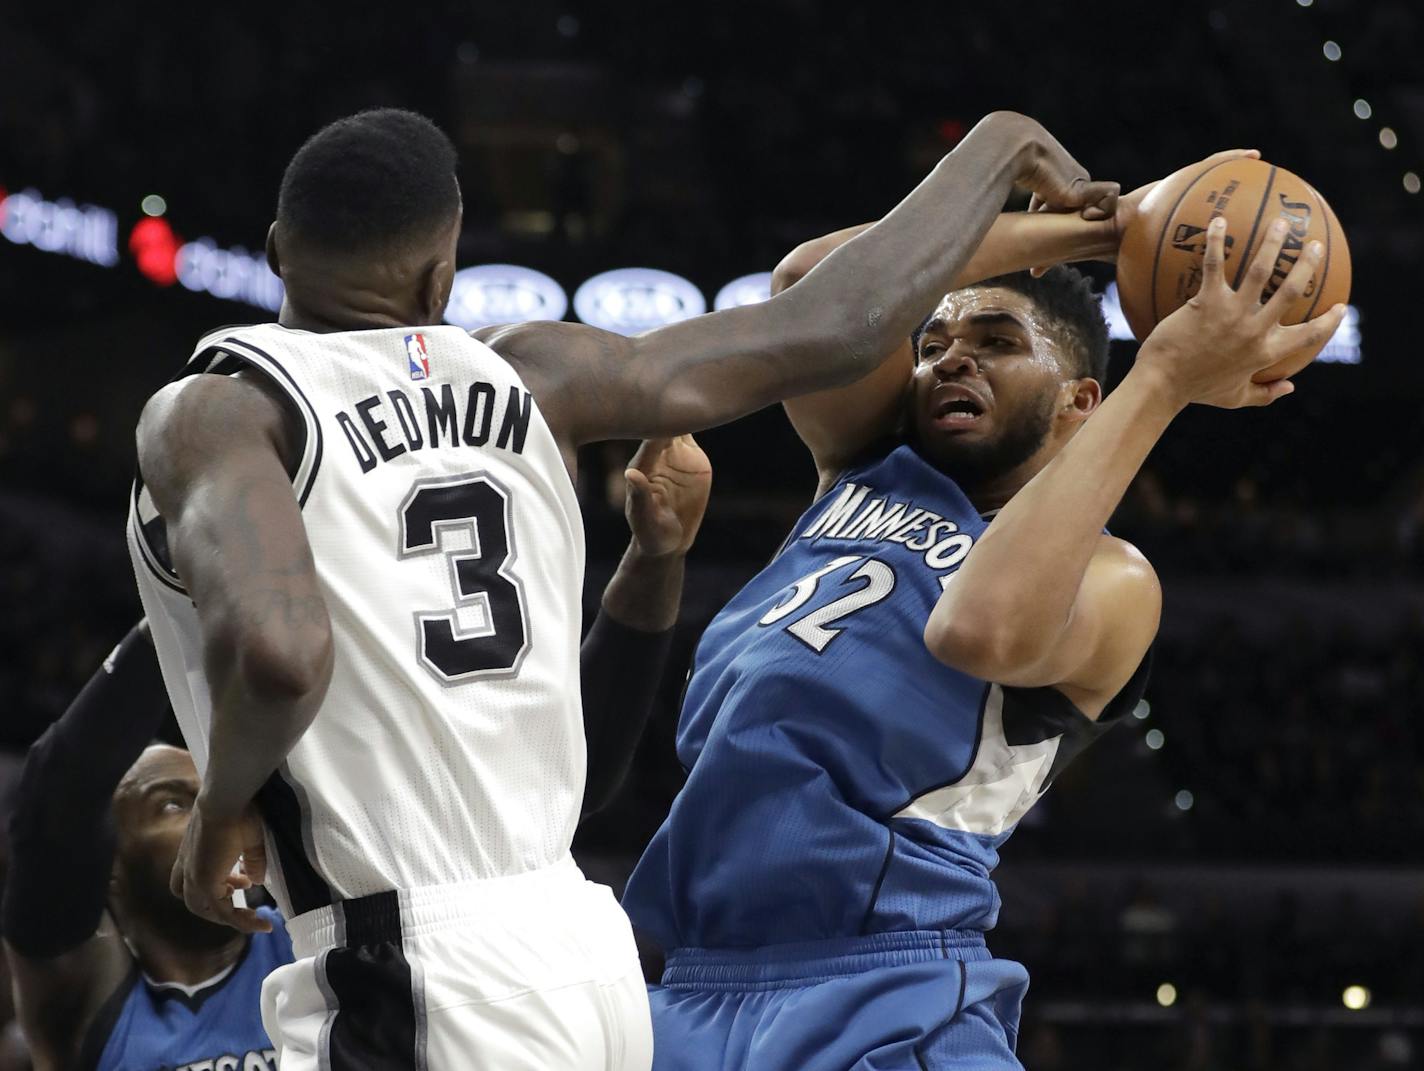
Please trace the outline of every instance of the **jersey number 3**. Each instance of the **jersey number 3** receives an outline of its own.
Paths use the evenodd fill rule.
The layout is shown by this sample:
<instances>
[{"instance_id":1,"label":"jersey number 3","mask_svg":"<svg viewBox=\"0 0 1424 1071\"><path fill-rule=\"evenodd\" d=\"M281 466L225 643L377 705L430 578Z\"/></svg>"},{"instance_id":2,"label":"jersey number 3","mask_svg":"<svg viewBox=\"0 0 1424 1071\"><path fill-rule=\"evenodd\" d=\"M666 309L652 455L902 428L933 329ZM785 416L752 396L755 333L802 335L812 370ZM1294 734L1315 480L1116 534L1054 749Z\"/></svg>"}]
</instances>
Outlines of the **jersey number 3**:
<instances>
[{"instance_id":1,"label":"jersey number 3","mask_svg":"<svg viewBox=\"0 0 1424 1071\"><path fill-rule=\"evenodd\" d=\"M515 674L529 646L523 589L509 567L516 557L509 523L510 499L508 491L488 475L480 474L416 482L400 508L400 559L443 553L449 568L455 603L452 609L417 612L416 617L418 655L421 663L443 683L453 684L483 677L506 677ZM468 546L446 549L456 532L468 532Z\"/></svg>"}]
</instances>

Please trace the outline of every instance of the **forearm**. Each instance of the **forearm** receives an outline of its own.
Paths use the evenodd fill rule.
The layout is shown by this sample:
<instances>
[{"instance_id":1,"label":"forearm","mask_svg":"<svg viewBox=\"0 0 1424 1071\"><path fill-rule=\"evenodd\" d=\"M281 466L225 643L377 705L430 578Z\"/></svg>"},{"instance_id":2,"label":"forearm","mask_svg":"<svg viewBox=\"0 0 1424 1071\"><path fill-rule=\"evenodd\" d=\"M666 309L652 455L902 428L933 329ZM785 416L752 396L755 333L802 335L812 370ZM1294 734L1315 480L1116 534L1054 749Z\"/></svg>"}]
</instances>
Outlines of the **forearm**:
<instances>
[{"instance_id":1,"label":"forearm","mask_svg":"<svg viewBox=\"0 0 1424 1071\"><path fill-rule=\"evenodd\" d=\"M209 758L198 803L211 816L231 817L240 814L275 770L280 766L316 716L330 679L331 652L311 683L262 680L259 675L241 673L244 658L241 652L210 648L205 659L213 689L213 707L209 744ZM214 672L217 662L225 663L226 669Z\"/></svg>"},{"instance_id":2,"label":"forearm","mask_svg":"<svg viewBox=\"0 0 1424 1071\"><path fill-rule=\"evenodd\" d=\"M575 443L622 437L661 437L715 426L778 401L855 382L884 363L961 273L1000 209L1015 180L1029 173L1040 151L1041 128L1020 117L997 117L982 121L924 182L885 218L830 254L804 282L764 302L686 320L627 340L584 335L580 393L566 417L559 414L557 400L548 403ZM520 331L494 340L496 350L532 367L536 357L520 357ZM550 346L561 330L541 326L536 333ZM548 396L556 400L569 387L554 382Z\"/></svg>"},{"instance_id":3,"label":"forearm","mask_svg":"<svg viewBox=\"0 0 1424 1071\"><path fill-rule=\"evenodd\" d=\"M914 191L877 223L840 246L821 261L814 275L782 297L799 303L792 315L824 316L827 309L845 310L845 319L837 326L842 335L841 352L822 356L850 380L870 369L915 327L938 298L953 287L999 214L1016 179L1023 173L1036 147L1032 126L998 114L980 122ZM866 307L867 289L874 293L874 303Z\"/></svg>"},{"instance_id":4,"label":"forearm","mask_svg":"<svg viewBox=\"0 0 1424 1071\"><path fill-rule=\"evenodd\" d=\"M986 279L1039 267L1101 258L1113 254L1118 246L1112 220L1088 221L1075 213L1033 213L1016 212L999 214L983 241L955 280L951 289L966 287Z\"/></svg>"},{"instance_id":5,"label":"forearm","mask_svg":"<svg viewBox=\"0 0 1424 1071\"><path fill-rule=\"evenodd\" d=\"M664 671L682 592L684 566L681 553L652 558L643 557L632 543L604 594L601 609L581 647L581 684L588 757L588 770L583 809L588 814L607 804L622 783L650 715Z\"/></svg>"},{"instance_id":6,"label":"forearm","mask_svg":"<svg viewBox=\"0 0 1424 1071\"><path fill-rule=\"evenodd\" d=\"M1139 366L1111 394L1059 454L1005 505L976 544L933 611L927 634L952 631L956 623L972 620L999 637L1000 646L1022 653L1046 650L1067 627L1080 586L1107 523L1141 465L1180 408L1152 369Z\"/></svg>"},{"instance_id":7,"label":"forearm","mask_svg":"<svg viewBox=\"0 0 1424 1071\"><path fill-rule=\"evenodd\" d=\"M1116 251L1117 239L1112 220L1086 221L1078 213L1038 213L1010 212L997 215L983 239L948 289L958 289L994 277L1038 267L1108 257ZM797 247L773 271L772 292L777 294L805 276L829 254L875 225L868 222L828 234Z\"/></svg>"},{"instance_id":8,"label":"forearm","mask_svg":"<svg viewBox=\"0 0 1424 1071\"><path fill-rule=\"evenodd\" d=\"M166 712L166 697L156 655L149 641L135 627L55 723L33 747L26 759L9 824L11 857L3 909L3 934L21 953L50 958L78 945L93 935L104 909L113 854L112 795L124 774L152 740Z\"/></svg>"}]
</instances>

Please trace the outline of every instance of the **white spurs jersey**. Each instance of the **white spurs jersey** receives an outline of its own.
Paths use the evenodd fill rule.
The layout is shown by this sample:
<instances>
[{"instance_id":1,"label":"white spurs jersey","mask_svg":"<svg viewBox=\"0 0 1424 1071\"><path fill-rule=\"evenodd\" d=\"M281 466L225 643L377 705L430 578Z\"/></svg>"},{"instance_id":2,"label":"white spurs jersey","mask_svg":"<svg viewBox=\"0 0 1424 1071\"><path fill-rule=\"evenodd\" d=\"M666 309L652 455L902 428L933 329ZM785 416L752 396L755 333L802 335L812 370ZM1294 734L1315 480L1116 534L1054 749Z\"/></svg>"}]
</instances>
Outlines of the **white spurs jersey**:
<instances>
[{"instance_id":1,"label":"white spurs jersey","mask_svg":"<svg viewBox=\"0 0 1424 1071\"><path fill-rule=\"evenodd\" d=\"M182 375L256 370L280 389L304 424L305 440L293 482L333 628L336 660L329 690L311 726L257 798L268 829L269 885L288 918L331 902L384 891L511 875L551 865L567 854L581 805L586 761L578 673L584 542L579 508L562 456L530 393L506 361L458 328L446 326L313 334L270 324L215 331L202 339ZM164 527L139 477L131 501L128 538L140 591L176 715L200 771L206 766L211 708L196 611L169 559Z\"/></svg>"}]
</instances>

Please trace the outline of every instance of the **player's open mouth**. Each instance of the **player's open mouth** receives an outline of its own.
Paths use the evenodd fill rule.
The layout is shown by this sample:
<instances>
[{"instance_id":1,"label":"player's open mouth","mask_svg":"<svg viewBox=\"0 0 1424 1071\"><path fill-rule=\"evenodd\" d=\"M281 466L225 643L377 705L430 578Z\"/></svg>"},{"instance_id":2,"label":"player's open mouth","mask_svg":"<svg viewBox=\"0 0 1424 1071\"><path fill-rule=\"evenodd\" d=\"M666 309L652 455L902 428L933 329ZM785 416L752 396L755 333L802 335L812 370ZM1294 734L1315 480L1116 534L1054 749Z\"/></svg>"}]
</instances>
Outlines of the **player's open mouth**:
<instances>
[{"instance_id":1,"label":"player's open mouth","mask_svg":"<svg viewBox=\"0 0 1424 1071\"><path fill-rule=\"evenodd\" d=\"M935 426L943 430L959 430L971 427L981 420L985 412L985 404L977 397L966 389L950 387L937 390L932 413L932 419Z\"/></svg>"}]
</instances>

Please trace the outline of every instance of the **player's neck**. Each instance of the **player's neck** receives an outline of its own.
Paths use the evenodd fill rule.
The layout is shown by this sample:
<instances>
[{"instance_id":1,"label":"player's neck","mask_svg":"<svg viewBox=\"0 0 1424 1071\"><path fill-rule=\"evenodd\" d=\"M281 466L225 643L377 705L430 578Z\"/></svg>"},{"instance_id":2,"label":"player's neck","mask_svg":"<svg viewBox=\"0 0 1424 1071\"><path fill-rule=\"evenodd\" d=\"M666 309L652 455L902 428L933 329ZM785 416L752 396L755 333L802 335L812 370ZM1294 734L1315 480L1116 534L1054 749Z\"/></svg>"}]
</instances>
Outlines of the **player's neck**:
<instances>
[{"instance_id":1,"label":"player's neck","mask_svg":"<svg viewBox=\"0 0 1424 1071\"><path fill-rule=\"evenodd\" d=\"M311 299L298 305L289 298L284 299L277 321L280 325L288 328L316 333L328 333L392 328L424 325L416 322L422 317L414 317L397 303L389 301L373 294L368 294L358 303L343 299Z\"/></svg>"},{"instance_id":2,"label":"player's neck","mask_svg":"<svg viewBox=\"0 0 1424 1071\"><path fill-rule=\"evenodd\" d=\"M1018 465L1004 472L988 478L972 487L961 487L978 512L983 515L1000 509L1044 468L1048 465L1062 448L1063 442L1049 437L1033 454Z\"/></svg>"},{"instance_id":3,"label":"player's neck","mask_svg":"<svg viewBox=\"0 0 1424 1071\"><path fill-rule=\"evenodd\" d=\"M964 488L965 493L978 512L983 515L999 510L1045 466L1052 457L1041 457L1037 454L1007 472L988 478L971 488Z\"/></svg>"},{"instance_id":4,"label":"player's neck","mask_svg":"<svg viewBox=\"0 0 1424 1071\"><path fill-rule=\"evenodd\" d=\"M177 941L153 927L143 924L134 925L131 921L125 935L144 973L155 982L195 985L214 977L233 965L242 955L249 939L247 935L233 931L210 944Z\"/></svg>"}]
</instances>

